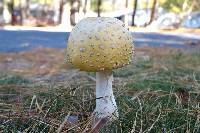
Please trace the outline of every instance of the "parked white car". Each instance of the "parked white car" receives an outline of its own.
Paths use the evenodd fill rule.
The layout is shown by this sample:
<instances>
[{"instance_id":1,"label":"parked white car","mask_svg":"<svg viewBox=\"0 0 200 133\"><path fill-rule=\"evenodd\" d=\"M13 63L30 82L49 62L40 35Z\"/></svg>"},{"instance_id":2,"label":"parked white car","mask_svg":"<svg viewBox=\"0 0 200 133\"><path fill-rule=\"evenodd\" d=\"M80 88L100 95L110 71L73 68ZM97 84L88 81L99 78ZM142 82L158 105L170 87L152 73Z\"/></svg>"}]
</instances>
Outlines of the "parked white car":
<instances>
[{"instance_id":1,"label":"parked white car","mask_svg":"<svg viewBox=\"0 0 200 133\"><path fill-rule=\"evenodd\" d=\"M152 24L148 27L156 27L161 29L165 29L178 28L181 22L181 20L179 16L180 15L178 15L174 13L167 13L159 17L158 18L158 19L152 22Z\"/></svg>"},{"instance_id":2,"label":"parked white car","mask_svg":"<svg viewBox=\"0 0 200 133\"><path fill-rule=\"evenodd\" d=\"M136 13L134 21L136 22L134 22L136 26L143 26L149 22L150 20L151 10L137 10ZM130 26L132 22L132 15L133 14L129 15L129 21L130 25L129 23Z\"/></svg>"}]
</instances>

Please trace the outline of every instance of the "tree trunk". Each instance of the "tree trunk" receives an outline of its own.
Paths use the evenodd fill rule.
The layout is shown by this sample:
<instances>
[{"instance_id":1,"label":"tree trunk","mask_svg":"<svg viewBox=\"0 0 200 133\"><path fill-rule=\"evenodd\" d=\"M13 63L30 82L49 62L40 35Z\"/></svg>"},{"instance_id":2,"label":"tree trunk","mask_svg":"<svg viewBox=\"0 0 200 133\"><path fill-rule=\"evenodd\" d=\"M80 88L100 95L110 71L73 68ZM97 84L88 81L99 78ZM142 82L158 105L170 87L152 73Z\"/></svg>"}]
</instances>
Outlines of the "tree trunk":
<instances>
[{"instance_id":1,"label":"tree trunk","mask_svg":"<svg viewBox=\"0 0 200 133\"><path fill-rule=\"evenodd\" d=\"M125 12L124 16L125 14L124 19L125 26L129 27L128 26L128 13L127 15L128 11L127 13L129 0L126 0L125 3Z\"/></svg>"},{"instance_id":2,"label":"tree trunk","mask_svg":"<svg viewBox=\"0 0 200 133\"><path fill-rule=\"evenodd\" d=\"M112 0L112 10L116 10L115 9L116 0Z\"/></svg>"},{"instance_id":3,"label":"tree trunk","mask_svg":"<svg viewBox=\"0 0 200 133\"><path fill-rule=\"evenodd\" d=\"M149 0L146 0L146 12L147 16L149 13L148 14L149 10ZM148 21L147 19L149 18L147 17L145 21L146 21L144 26L146 27L148 24L149 19Z\"/></svg>"},{"instance_id":4,"label":"tree trunk","mask_svg":"<svg viewBox=\"0 0 200 133\"><path fill-rule=\"evenodd\" d=\"M24 24L24 22L27 18L29 13L28 8L29 10L29 0L21 0L20 3L21 1L20 6L21 10L20 8L21 16L21 24Z\"/></svg>"},{"instance_id":5,"label":"tree trunk","mask_svg":"<svg viewBox=\"0 0 200 133\"><path fill-rule=\"evenodd\" d=\"M134 5L133 8L134 6L132 17L132 26L135 26L135 22L133 21L135 21L135 17L136 13L138 0L136 0L134 1Z\"/></svg>"},{"instance_id":6,"label":"tree trunk","mask_svg":"<svg viewBox=\"0 0 200 133\"><path fill-rule=\"evenodd\" d=\"M157 2L157 0L154 0L153 3L152 9L151 12L150 20L148 24L148 25L151 24L154 19L155 15L155 11Z\"/></svg>"},{"instance_id":7,"label":"tree trunk","mask_svg":"<svg viewBox=\"0 0 200 133\"><path fill-rule=\"evenodd\" d=\"M13 26L15 22L14 15L14 0L9 0L11 1L4 1L5 6L4 7L4 14L3 12L4 19L7 24L12 24Z\"/></svg>"},{"instance_id":8,"label":"tree trunk","mask_svg":"<svg viewBox=\"0 0 200 133\"><path fill-rule=\"evenodd\" d=\"M101 6L102 2L103 1L99 0L97 2L97 9L98 17L102 16L100 15L101 11Z\"/></svg>"},{"instance_id":9,"label":"tree trunk","mask_svg":"<svg viewBox=\"0 0 200 133\"><path fill-rule=\"evenodd\" d=\"M60 2L59 5L59 15L58 22L60 25L62 21L62 17L63 11L64 1L62 0L58 1Z\"/></svg>"},{"instance_id":10,"label":"tree trunk","mask_svg":"<svg viewBox=\"0 0 200 133\"><path fill-rule=\"evenodd\" d=\"M77 21L76 19L77 17L76 16L76 12L79 12L80 11L81 1L79 0L72 0L71 3L70 15L70 19L71 25L75 26Z\"/></svg>"},{"instance_id":11,"label":"tree trunk","mask_svg":"<svg viewBox=\"0 0 200 133\"><path fill-rule=\"evenodd\" d=\"M89 1L85 0L84 1L83 5L84 3L83 7L83 11L84 15L86 14L87 10L87 2Z\"/></svg>"},{"instance_id":12,"label":"tree trunk","mask_svg":"<svg viewBox=\"0 0 200 133\"><path fill-rule=\"evenodd\" d=\"M14 0L11 0L10 6L11 18L11 24L14 25L15 25L16 21L15 15L14 12Z\"/></svg>"},{"instance_id":13,"label":"tree trunk","mask_svg":"<svg viewBox=\"0 0 200 133\"><path fill-rule=\"evenodd\" d=\"M125 7L128 8L129 0L126 0L125 3Z\"/></svg>"}]
</instances>

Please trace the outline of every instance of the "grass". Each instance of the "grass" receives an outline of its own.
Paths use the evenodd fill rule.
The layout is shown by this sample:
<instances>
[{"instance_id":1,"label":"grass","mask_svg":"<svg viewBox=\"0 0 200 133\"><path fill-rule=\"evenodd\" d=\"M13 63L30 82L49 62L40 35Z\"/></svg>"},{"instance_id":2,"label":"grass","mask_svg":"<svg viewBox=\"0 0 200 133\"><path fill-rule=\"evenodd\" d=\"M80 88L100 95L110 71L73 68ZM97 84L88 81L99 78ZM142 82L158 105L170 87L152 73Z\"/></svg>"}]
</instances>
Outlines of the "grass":
<instances>
[{"instance_id":1,"label":"grass","mask_svg":"<svg viewBox=\"0 0 200 133\"><path fill-rule=\"evenodd\" d=\"M5 73L1 73L0 76L0 85L1 85L15 84L16 85L25 84L29 83L29 81L25 79L18 75L9 75Z\"/></svg>"},{"instance_id":2,"label":"grass","mask_svg":"<svg viewBox=\"0 0 200 133\"><path fill-rule=\"evenodd\" d=\"M134 63L126 67L114 71L115 80L113 85L119 111L120 115L119 119L109 123L109 124L100 131L103 133L115 133L120 132L124 133L151 132L200 132L200 123L199 118L200 108L199 104L200 100L200 95L199 91L200 87L200 52L185 52L178 50L165 50L162 52L155 52L160 49L155 49L150 52L146 52L147 55L143 56L138 54ZM90 126L92 112L95 107L95 94L94 90L95 86L95 82L83 76L78 75L65 82L54 83L50 82L34 83L19 76L7 74L0 74L0 126L1 132L15 132L19 131L24 132L57 132L60 126L62 128L61 132L71 132L69 133L81 132ZM65 121L65 119L71 119L74 118L79 120L72 124ZM94 73L88 73L89 76L95 76Z\"/></svg>"}]
</instances>

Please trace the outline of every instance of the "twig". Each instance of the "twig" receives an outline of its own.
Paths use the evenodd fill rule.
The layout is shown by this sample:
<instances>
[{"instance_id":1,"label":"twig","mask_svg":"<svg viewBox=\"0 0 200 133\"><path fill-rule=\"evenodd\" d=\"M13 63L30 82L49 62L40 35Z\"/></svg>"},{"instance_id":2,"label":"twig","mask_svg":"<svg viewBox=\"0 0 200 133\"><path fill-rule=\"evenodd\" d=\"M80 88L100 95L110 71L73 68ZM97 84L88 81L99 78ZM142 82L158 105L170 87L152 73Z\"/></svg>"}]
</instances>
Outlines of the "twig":
<instances>
[{"instance_id":1,"label":"twig","mask_svg":"<svg viewBox=\"0 0 200 133\"><path fill-rule=\"evenodd\" d=\"M142 133L143 125L143 119L142 121L143 114L142 116L143 112L142 110L143 110L141 102L139 98L140 97L137 97L139 105L140 105L141 118L141 119L140 123L141 121L140 133Z\"/></svg>"},{"instance_id":2,"label":"twig","mask_svg":"<svg viewBox=\"0 0 200 133\"><path fill-rule=\"evenodd\" d=\"M147 131L143 131L146 132L150 132L153 127L156 123L156 121L157 123L161 115L161 111L158 116L154 122Z\"/></svg>"},{"instance_id":3,"label":"twig","mask_svg":"<svg viewBox=\"0 0 200 133\"><path fill-rule=\"evenodd\" d=\"M67 116L65 118L63 122L62 122L57 130L57 133L61 133L61 132L64 127L64 126L67 122L69 115L70 117L71 112L69 112Z\"/></svg>"},{"instance_id":4,"label":"twig","mask_svg":"<svg viewBox=\"0 0 200 133\"><path fill-rule=\"evenodd\" d=\"M105 125L109 119L108 117L104 117L106 118L101 118L94 126L90 132L91 133L98 133L101 128L105 126Z\"/></svg>"}]
</instances>

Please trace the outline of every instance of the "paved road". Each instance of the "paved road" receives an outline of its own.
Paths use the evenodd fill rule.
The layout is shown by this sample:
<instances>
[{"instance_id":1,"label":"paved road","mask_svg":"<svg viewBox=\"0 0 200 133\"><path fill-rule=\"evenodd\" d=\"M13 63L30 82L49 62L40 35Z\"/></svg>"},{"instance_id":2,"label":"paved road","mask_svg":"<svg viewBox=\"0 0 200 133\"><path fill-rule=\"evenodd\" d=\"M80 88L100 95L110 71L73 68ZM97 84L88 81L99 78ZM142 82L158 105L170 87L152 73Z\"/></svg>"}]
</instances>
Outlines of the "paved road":
<instances>
[{"instance_id":1,"label":"paved road","mask_svg":"<svg viewBox=\"0 0 200 133\"><path fill-rule=\"evenodd\" d=\"M60 48L66 48L66 43L69 36L69 32L55 32L35 31L28 31L18 30L20 31L12 30L0 30L0 51L1 53L14 52L24 51L39 47ZM189 43L191 44L195 44L196 42L200 42L200 37L196 35L184 34L171 34L153 33L147 32L149 33L139 32L135 32L131 34L133 34L134 40L136 47L141 46L168 46L178 48L190 48L195 46L184 45Z\"/></svg>"}]
</instances>

